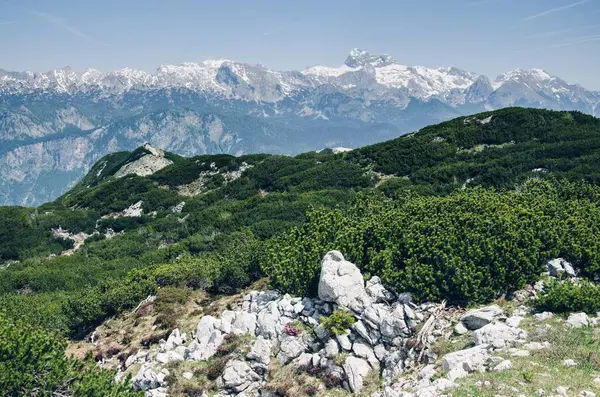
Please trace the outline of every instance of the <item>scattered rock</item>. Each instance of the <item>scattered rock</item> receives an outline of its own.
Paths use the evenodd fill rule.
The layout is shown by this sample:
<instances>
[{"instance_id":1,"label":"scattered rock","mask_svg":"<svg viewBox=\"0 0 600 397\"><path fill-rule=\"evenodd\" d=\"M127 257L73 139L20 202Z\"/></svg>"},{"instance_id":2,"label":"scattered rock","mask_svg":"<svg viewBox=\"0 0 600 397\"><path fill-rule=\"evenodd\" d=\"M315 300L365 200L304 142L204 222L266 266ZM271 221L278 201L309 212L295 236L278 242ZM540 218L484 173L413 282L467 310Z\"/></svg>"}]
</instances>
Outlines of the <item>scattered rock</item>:
<instances>
[{"instance_id":1,"label":"scattered rock","mask_svg":"<svg viewBox=\"0 0 600 397\"><path fill-rule=\"evenodd\" d=\"M513 357L527 357L531 355L530 351L528 350L516 350L511 353L512 358Z\"/></svg>"},{"instance_id":2,"label":"scattered rock","mask_svg":"<svg viewBox=\"0 0 600 397\"><path fill-rule=\"evenodd\" d=\"M262 338L258 338L254 343L250 351L246 357L250 360L256 361L263 364L268 365L270 361L270 357L272 348L272 343L268 340Z\"/></svg>"},{"instance_id":3,"label":"scattered rock","mask_svg":"<svg viewBox=\"0 0 600 397\"><path fill-rule=\"evenodd\" d=\"M339 348L338 344L335 339L330 339L326 342L325 347L325 356L329 358L333 358L339 354Z\"/></svg>"},{"instance_id":4,"label":"scattered rock","mask_svg":"<svg viewBox=\"0 0 600 397\"><path fill-rule=\"evenodd\" d=\"M563 366L569 367L573 367L578 365L579 364L575 361L571 359L567 359L562 362Z\"/></svg>"},{"instance_id":5,"label":"scattered rock","mask_svg":"<svg viewBox=\"0 0 600 397\"><path fill-rule=\"evenodd\" d=\"M532 351L544 349L550 347L550 343L546 341L544 342L530 342L523 345L523 348L527 350Z\"/></svg>"},{"instance_id":6,"label":"scattered rock","mask_svg":"<svg viewBox=\"0 0 600 397\"><path fill-rule=\"evenodd\" d=\"M191 356L193 360L205 360L215 355L219 346L223 343L223 333L218 328L218 320L211 316L203 316L196 329L196 343L194 343L190 347L192 351Z\"/></svg>"},{"instance_id":7,"label":"scattered rock","mask_svg":"<svg viewBox=\"0 0 600 397\"><path fill-rule=\"evenodd\" d=\"M554 314L550 312L544 312L540 313L537 313L533 315L534 320L539 321L544 321L550 319L554 316Z\"/></svg>"},{"instance_id":8,"label":"scattered rock","mask_svg":"<svg viewBox=\"0 0 600 397\"><path fill-rule=\"evenodd\" d=\"M353 345L352 350L357 357L361 358L366 359L372 368L379 368L379 362L375 355L373 349L369 346L363 343L359 342L355 342Z\"/></svg>"},{"instance_id":9,"label":"scattered rock","mask_svg":"<svg viewBox=\"0 0 600 397\"><path fill-rule=\"evenodd\" d=\"M284 335L280 345L280 350L277 355L277 359L281 364L285 365L304 352L306 348L300 337L296 337L288 335Z\"/></svg>"},{"instance_id":10,"label":"scattered rock","mask_svg":"<svg viewBox=\"0 0 600 397\"><path fill-rule=\"evenodd\" d=\"M504 360L502 361L493 367L493 370L496 371L504 371L512 368L512 362L509 360Z\"/></svg>"},{"instance_id":11,"label":"scattered rock","mask_svg":"<svg viewBox=\"0 0 600 397\"><path fill-rule=\"evenodd\" d=\"M341 335L336 335L336 339L342 349L348 351L352 349L352 343L349 338L347 334L343 334Z\"/></svg>"},{"instance_id":12,"label":"scattered rock","mask_svg":"<svg viewBox=\"0 0 600 397\"><path fill-rule=\"evenodd\" d=\"M231 332L236 335L249 334L254 336L256 331L257 314L253 313L242 312L237 314L231 326Z\"/></svg>"},{"instance_id":13,"label":"scattered rock","mask_svg":"<svg viewBox=\"0 0 600 397\"><path fill-rule=\"evenodd\" d=\"M375 302L383 302L388 303L394 301L394 295L385 288L382 283L379 277L375 276L366 282L366 286L365 289L367 293L372 299Z\"/></svg>"},{"instance_id":14,"label":"scattered rock","mask_svg":"<svg viewBox=\"0 0 600 397\"><path fill-rule=\"evenodd\" d=\"M521 322L524 318L521 316L511 316L506 320L506 324L511 327L518 328Z\"/></svg>"},{"instance_id":15,"label":"scattered rock","mask_svg":"<svg viewBox=\"0 0 600 397\"><path fill-rule=\"evenodd\" d=\"M166 385L165 379L169 375L169 371L165 369L161 369L155 368L155 363L144 363L132 381L133 385L136 390L146 390L155 389Z\"/></svg>"}]
</instances>

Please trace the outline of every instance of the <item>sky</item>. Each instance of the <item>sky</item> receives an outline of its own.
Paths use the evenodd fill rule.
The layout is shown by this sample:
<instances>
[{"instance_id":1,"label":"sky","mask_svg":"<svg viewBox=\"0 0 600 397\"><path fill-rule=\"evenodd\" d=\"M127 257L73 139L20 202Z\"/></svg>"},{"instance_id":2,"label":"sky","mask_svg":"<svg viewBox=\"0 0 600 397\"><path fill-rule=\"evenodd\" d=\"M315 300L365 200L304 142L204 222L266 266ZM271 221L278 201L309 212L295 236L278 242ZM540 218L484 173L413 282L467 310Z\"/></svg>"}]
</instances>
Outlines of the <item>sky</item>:
<instances>
[{"instance_id":1,"label":"sky","mask_svg":"<svg viewBox=\"0 0 600 397\"><path fill-rule=\"evenodd\" d=\"M0 0L0 69L43 71L68 66L82 70L89 67L107 71L130 67L153 72L162 63L194 62L222 58L266 66L277 70L299 70L316 65L339 66L353 47L361 48L373 54L388 53L400 63L432 67L453 66L493 77L516 68L541 68L572 83L578 83L589 89L600 90L600 0L306 0L300 1L200 0Z\"/></svg>"}]
</instances>

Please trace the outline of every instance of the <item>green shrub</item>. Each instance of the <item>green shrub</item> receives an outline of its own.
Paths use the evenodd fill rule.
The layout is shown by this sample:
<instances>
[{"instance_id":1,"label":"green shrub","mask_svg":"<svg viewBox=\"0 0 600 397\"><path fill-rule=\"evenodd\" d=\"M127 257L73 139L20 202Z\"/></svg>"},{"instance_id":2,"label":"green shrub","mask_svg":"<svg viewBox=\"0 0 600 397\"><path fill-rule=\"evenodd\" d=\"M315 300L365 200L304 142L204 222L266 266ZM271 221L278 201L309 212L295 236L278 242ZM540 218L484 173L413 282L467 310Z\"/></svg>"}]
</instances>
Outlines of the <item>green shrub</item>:
<instances>
[{"instance_id":1,"label":"green shrub","mask_svg":"<svg viewBox=\"0 0 600 397\"><path fill-rule=\"evenodd\" d=\"M276 288L298 295L316 294L321 258L331 249L340 250L348 260L358 265L366 276L378 275L385 283L398 292L410 292L419 300L448 300L454 303L477 303L491 300L537 280L546 260L560 256L568 258L587 275L600 275L600 209L595 198L600 190L597 186L581 195L571 193L576 185L565 182L552 182L533 179L516 191L499 192L492 189L477 188L456 192L448 196L409 196L397 201L384 200L379 194L363 195L346 211L315 208L308 212L306 224L268 242L267 254L261 259L261 266Z\"/></svg>"},{"instance_id":2,"label":"green shrub","mask_svg":"<svg viewBox=\"0 0 600 397\"><path fill-rule=\"evenodd\" d=\"M594 283L586 280L582 280L575 283L567 281L561 282L553 279L545 284L543 292L535 302L537 310L544 311L548 311L560 313L579 312L595 313L600 311L600 285Z\"/></svg>"},{"instance_id":3,"label":"green shrub","mask_svg":"<svg viewBox=\"0 0 600 397\"><path fill-rule=\"evenodd\" d=\"M122 384L115 383L113 373L101 370L94 362L85 362L67 358L65 354L66 342L52 333L19 321L13 322L0 316L0 389L6 396L33 395L65 395L88 396L104 395L123 396L138 396L142 394L132 392L128 381Z\"/></svg>"},{"instance_id":4,"label":"green shrub","mask_svg":"<svg viewBox=\"0 0 600 397\"><path fill-rule=\"evenodd\" d=\"M341 335L346 333L352 326L356 320L354 316L348 311L343 309L336 309L330 316L321 318L321 324L328 330L335 335Z\"/></svg>"},{"instance_id":5,"label":"green shrub","mask_svg":"<svg viewBox=\"0 0 600 397\"><path fill-rule=\"evenodd\" d=\"M171 310L173 306L185 304L188 300L191 293L191 289L184 287L178 287L168 286L162 288L158 290L157 297L155 303L157 310L160 312L167 310Z\"/></svg>"}]
</instances>

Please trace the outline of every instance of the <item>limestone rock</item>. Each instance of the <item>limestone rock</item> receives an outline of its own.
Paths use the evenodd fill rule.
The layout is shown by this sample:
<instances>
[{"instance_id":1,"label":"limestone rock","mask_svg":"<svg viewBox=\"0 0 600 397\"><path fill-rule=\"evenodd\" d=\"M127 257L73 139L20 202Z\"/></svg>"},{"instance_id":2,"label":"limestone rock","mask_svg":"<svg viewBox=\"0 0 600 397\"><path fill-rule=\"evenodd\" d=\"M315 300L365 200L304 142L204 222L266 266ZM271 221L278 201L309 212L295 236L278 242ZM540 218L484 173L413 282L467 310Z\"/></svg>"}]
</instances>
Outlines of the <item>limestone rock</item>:
<instances>
[{"instance_id":1,"label":"limestone rock","mask_svg":"<svg viewBox=\"0 0 600 397\"><path fill-rule=\"evenodd\" d=\"M509 360L504 360L502 361L493 367L493 370L496 371L503 371L508 370L512 368L512 362Z\"/></svg>"},{"instance_id":2,"label":"limestone rock","mask_svg":"<svg viewBox=\"0 0 600 397\"><path fill-rule=\"evenodd\" d=\"M511 327L517 328L520 324L524 317L520 316L515 316L513 315L506 320L506 324Z\"/></svg>"},{"instance_id":3,"label":"limestone rock","mask_svg":"<svg viewBox=\"0 0 600 397\"><path fill-rule=\"evenodd\" d=\"M166 384L165 379L169 374L168 370L164 369L159 369L154 367L155 363L144 363L132 381L133 385L136 390L146 390L155 389L160 387Z\"/></svg>"},{"instance_id":4,"label":"limestone rock","mask_svg":"<svg viewBox=\"0 0 600 397\"><path fill-rule=\"evenodd\" d=\"M570 314L566 322L567 325L573 328L577 328L586 327L590 325L590 320L586 313L581 312L579 313L574 313Z\"/></svg>"},{"instance_id":5,"label":"limestone rock","mask_svg":"<svg viewBox=\"0 0 600 397\"><path fill-rule=\"evenodd\" d=\"M257 320L256 335L261 336L266 339L276 339L281 332L280 316L268 312L262 311L257 316Z\"/></svg>"},{"instance_id":6,"label":"limestone rock","mask_svg":"<svg viewBox=\"0 0 600 397\"><path fill-rule=\"evenodd\" d=\"M146 176L151 175L174 162L164 157L164 153L161 149L152 148L151 153L146 154L138 159L128 163L121 167L114 175L116 178L120 178L130 174L134 174L140 176ZM144 146L148 150L149 144Z\"/></svg>"},{"instance_id":7,"label":"limestone rock","mask_svg":"<svg viewBox=\"0 0 600 397\"><path fill-rule=\"evenodd\" d=\"M518 341L525 341L527 334L527 332L519 328L512 328L503 323L491 323L473 332L473 338L476 345L492 345L496 348L502 348L509 344L513 344Z\"/></svg>"},{"instance_id":8,"label":"limestone rock","mask_svg":"<svg viewBox=\"0 0 600 397\"><path fill-rule=\"evenodd\" d=\"M236 314L235 320L233 322L231 326L231 332L236 335L249 334L254 336L256 331L256 325L257 317L255 313L240 312Z\"/></svg>"},{"instance_id":9,"label":"limestone rock","mask_svg":"<svg viewBox=\"0 0 600 397\"><path fill-rule=\"evenodd\" d=\"M487 345L479 345L471 348L447 354L443 357L442 366L445 371L461 370L467 372L482 371L489 356L488 347Z\"/></svg>"},{"instance_id":10,"label":"limestone rock","mask_svg":"<svg viewBox=\"0 0 600 397\"><path fill-rule=\"evenodd\" d=\"M366 292L362 275L359 269L353 264L345 260L342 254L338 251L330 251L325 256L321 265L321 272L318 287L318 295L320 299L326 302L332 302L358 312L362 312L364 308L370 305L371 299Z\"/></svg>"},{"instance_id":11,"label":"limestone rock","mask_svg":"<svg viewBox=\"0 0 600 397\"><path fill-rule=\"evenodd\" d=\"M369 374L370 368L368 362L360 358L349 356L346 360L343 366L344 371L348 380L348 384L351 390L354 394L358 394L362 389L364 385L364 378Z\"/></svg>"},{"instance_id":12,"label":"limestone rock","mask_svg":"<svg viewBox=\"0 0 600 397\"><path fill-rule=\"evenodd\" d=\"M175 351L169 351L165 353L158 353L155 358L155 361L164 364L171 363L169 362L183 361L184 357L180 354Z\"/></svg>"},{"instance_id":13,"label":"limestone rock","mask_svg":"<svg viewBox=\"0 0 600 397\"><path fill-rule=\"evenodd\" d=\"M248 360L253 360L263 364L268 365L270 361L270 357L272 348L272 343L268 340L263 339L258 337L254 343L250 351L247 355Z\"/></svg>"},{"instance_id":14,"label":"limestone rock","mask_svg":"<svg viewBox=\"0 0 600 397\"><path fill-rule=\"evenodd\" d=\"M457 335L463 335L467 333L468 331L468 330L464 324L463 322L458 322L455 326L453 330L453 332Z\"/></svg>"},{"instance_id":15,"label":"limestone rock","mask_svg":"<svg viewBox=\"0 0 600 397\"><path fill-rule=\"evenodd\" d=\"M325 356L329 358L333 358L339 354L339 347L337 342L333 339L330 339L326 342L325 347Z\"/></svg>"},{"instance_id":16,"label":"limestone rock","mask_svg":"<svg viewBox=\"0 0 600 397\"><path fill-rule=\"evenodd\" d=\"M544 312L540 313L537 313L533 315L534 320L539 321L544 321L549 319L553 317L555 315L551 312Z\"/></svg>"},{"instance_id":17,"label":"limestone rock","mask_svg":"<svg viewBox=\"0 0 600 397\"><path fill-rule=\"evenodd\" d=\"M546 264L547 270L551 277L561 277L564 275L571 277L575 277L576 275L575 271L573 267L569 262L562 258L554 258L556 259L549 260Z\"/></svg>"},{"instance_id":18,"label":"limestone rock","mask_svg":"<svg viewBox=\"0 0 600 397\"><path fill-rule=\"evenodd\" d=\"M192 351L190 357L194 360L205 360L215 355L219 346L223 343L223 333L218 328L219 323L217 319L211 316L203 316L196 329L196 342L189 346Z\"/></svg>"},{"instance_id":19,"label":"limestone rock","mask_svg":"<svg viewBox=\"0 0 600 397\"><path fill-rule=\"evenodd\" d=\"M411 333L406 323L404 309L402 305L397 305L391 313L383 318L380 329L382 336L391 339L402 336L407 336Z\"/></svg>"},{"instance_id":20,"label":"limestone rock","mask_svg":"<svg viewBox=\"0 0 600 397\"><path fill-rule=\"evenodd\" d=\"M374 302L389 302L393 301L394 297L392 293L387 290L383 285L379 277L375 276L366 282L365 289L368 295L372 298Z\"/></svg>"},{"instance_id":21,"label":"limestone rock","mask_svg":"<svg viewBox=\"0 0 600 397\"><path fill-rule=\"evenodd\" d=\"M219 328L223 333L228 334L232 332L231 327L232 324L235 319L236 315L237 314L233 311L229 310L224 310L220 317L220 323Z\"/></svg>"},{"instance_id":22,"label":"limestone rock","mask_svg":"<svg viewBox=\"0 0 600 397\"><path fill-rule=\"evenodd\" d=\"M353 345L352 350L357 357L361 358L366 359L372 368L379 368L379 362L372 348L364 343L359 342L355 342Z\"/></svg>"},{"instance_id":23,"label":"limestone rock","mask_svg":"<svg viewBox=\"0 0 600 397\"><path fill-rule=\"evenodd\" d=\"M222 375L217 380L218 385L223 388L232 390L239 393L247 389L252 383L261 379L259 375L254 372L246 362L234 359L229 361L226 365Z\"/></svg>"},{"instance_id":24,"label":"limestone rock","mask_svg":"<svg viewBox=\"0 0 600 397\"><path fill-rule=\"evenodd\" d=\"M284 365L288 363L301 354L307 349L305 345L300 337L293 337L285 334L280 344L280 350L276 357L279 362Z\"/></svg>"},{"instance_id":25,"label":"limestone rock","mask_svg":"<svg viewBox=\"0 0 600 397\"><path fill-rule=\"evenodd\" d=\"M492 305L483 308L470 310L462 316L461 320L466 327L470 330L476 330L492 322L497 318L503 315L503 310L496 305Z\"/></svg>"},{"instance_id":26,"label":"limestone rock","mask_svg":"<svg viewBox=\"0 0 600 397\"><path fill-rule=\"evenodd\" d=\"M336 335L336 339L338 343L342 349L348 351L352 349L352 344L347 334L343 334L341 335Z\"/></svg>"}]
</instances>

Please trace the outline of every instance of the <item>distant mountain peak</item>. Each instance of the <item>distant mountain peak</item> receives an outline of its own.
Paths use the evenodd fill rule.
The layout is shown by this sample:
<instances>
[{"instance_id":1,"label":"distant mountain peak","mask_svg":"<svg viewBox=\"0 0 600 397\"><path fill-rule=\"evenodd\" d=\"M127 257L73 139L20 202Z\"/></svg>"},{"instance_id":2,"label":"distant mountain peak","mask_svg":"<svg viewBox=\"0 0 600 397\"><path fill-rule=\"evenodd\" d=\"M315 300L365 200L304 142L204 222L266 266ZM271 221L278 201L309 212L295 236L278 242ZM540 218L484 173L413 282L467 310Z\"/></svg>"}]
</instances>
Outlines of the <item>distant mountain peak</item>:
<instances>
[{"instance_id":1,"label":"distant mountain peak","mask_svg":"<svg viewBox=\"0 0 600 397\"><path fill-rule=\"evenodd\" d=\"M390 55L386 54L376 55L372 55L368 52L357 48L353 48L355 49L351 50L345 61L345 65L351 68L356 68L365 66L370 65L374 67L381 67L389 65L395 62Z\"/></svg>"},{"instance_id":2,"label":"distant mountain peak","mask_svg":"<svg viewBox=\"0 0 600 397\"><path fill-rule=\"evenodd\" d=\"M502 74L498 76L497 81L504 81L520 79L529 79L540 82L550 80L554 78L548 72L544 70L539 68L526 69L520 68L515 69L515 70Z\"/></svg>"}]
</instances>

